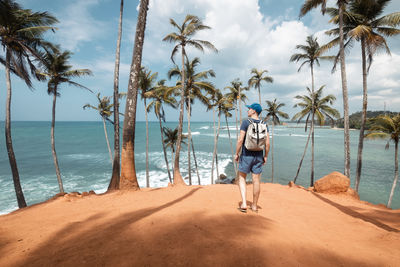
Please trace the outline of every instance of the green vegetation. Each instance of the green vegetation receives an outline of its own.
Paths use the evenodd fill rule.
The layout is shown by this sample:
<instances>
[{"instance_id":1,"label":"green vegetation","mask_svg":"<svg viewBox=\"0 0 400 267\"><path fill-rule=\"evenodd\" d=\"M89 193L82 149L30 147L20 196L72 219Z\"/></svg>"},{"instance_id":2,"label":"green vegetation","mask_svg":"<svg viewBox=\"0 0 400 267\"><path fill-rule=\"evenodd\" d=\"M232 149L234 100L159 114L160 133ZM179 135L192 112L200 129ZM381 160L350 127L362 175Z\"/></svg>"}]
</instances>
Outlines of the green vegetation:
<instances>
[{"instance_id":1,"label":"green vegetation","mask_svg":"<svg viewBox=\"0 0 400 267\"><path fill-rule=\"evenodd\" d=\"M374 118L381 115L385 115L393 116L397 114L396 112L388 111L367 111L366 115L367 121L366 120L365 130L369 130L371 128L372 122L370 119ZM349 118L350 128L353 129L360 129L361 125L362 116L362 112L360 111L361 112L356 112L350 115ZM336 120L335 125L339 128L343 128L344 124L343 118L339 118L341 119Z\"/></svg>"}]
</instances>

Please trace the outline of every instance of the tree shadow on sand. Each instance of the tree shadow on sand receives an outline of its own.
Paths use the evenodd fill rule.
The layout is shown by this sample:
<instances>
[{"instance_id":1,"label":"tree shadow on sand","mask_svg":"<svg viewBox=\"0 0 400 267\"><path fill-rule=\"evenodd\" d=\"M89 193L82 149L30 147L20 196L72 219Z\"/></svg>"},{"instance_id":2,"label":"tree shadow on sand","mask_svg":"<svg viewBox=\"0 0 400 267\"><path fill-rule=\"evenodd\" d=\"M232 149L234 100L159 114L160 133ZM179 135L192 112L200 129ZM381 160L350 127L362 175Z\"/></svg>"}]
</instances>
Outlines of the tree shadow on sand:
<instances>
[{"instance_id":1,"label":"tree shadow on sand","mask_svg":"<svg viewBox=\"0 0 400 267\"><path fill-rule=\"evenodd\" d=\"M300 265L309 266L315 264L326 266L344 265L349 266L374 266L382 264L376 262L369 264L344 258L322 247L308 246L303 247L303 243L290 244L272 232L275 222L264 217L252 214L233 213L215 214L200 211L182 212L172 206L189 197L202 188L196 188L179 198L158 207L140 209L132 212L121 214L114 218L105 219L105 214L98 213L85 220L72 222L43 242L39 247L28 254L17 262L17 266L277 266L296 266ZM169 215L169 207L174 208L174 215Z\"/></svg>"}]
</instances>

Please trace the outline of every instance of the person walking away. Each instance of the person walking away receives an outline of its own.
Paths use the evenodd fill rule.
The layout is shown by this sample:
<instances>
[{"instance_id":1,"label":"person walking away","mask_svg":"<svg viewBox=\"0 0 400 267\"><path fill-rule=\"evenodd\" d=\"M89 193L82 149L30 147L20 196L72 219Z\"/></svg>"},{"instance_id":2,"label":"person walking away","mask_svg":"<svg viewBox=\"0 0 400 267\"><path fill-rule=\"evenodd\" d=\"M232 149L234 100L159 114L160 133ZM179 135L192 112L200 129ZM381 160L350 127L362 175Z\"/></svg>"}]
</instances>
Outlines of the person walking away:
<instances>
[{"instance_id":1,"label":"person walking away","mask_svg":"<svg viewBox=\"0 0 400 267\"><path fill-rule=\"evenodd\" d=\"M238 139L236 148L235 161L239 162L238 174L239 176L239 188L242 200L242 202L238 209L240 211L245 213L247 212L246 189L246 177L248 173L252 172L253 192L253 201L250 209L254 212L258 212L257 202L258 202L260 191L260 179L263 165L267 163L267 158L270 148L268 126L260 120L259 116L262 110L261 104L255 103L249 105L245 105L248 109L248 119L243 121L240 128L240 135Z\"/></svg>"}]
</instances>

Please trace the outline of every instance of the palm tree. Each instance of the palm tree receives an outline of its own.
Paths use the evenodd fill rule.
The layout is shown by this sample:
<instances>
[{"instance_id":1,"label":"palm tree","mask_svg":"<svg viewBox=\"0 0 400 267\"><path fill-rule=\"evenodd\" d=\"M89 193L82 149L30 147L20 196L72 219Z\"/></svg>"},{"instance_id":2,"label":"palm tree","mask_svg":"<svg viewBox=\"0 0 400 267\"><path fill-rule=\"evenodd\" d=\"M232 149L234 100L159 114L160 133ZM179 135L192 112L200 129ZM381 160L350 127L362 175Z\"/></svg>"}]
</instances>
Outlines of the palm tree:
<instances>
[{"instance_id":1,"label":"palm tree","mask_svg":"<svg viewBox=\"0 0 400 267\"><path fill-rule=\"evenodd\" d=\"M98 111L102 119L105 136L108 149L111 162L113 165L113 158L109 141L107 131L106 124L106 120L110 122L111 124L115 124L109 118L113 113L112 109L114 104L110 104L111 100L111 97L105 96L102 98L100 98L100 93L97 94L98 103L97 107L90 104L85 104L82 109L90 108Z\"/></svg>"},{"instance_id":2,"label":"palm tree","mask_svg":"<svg viewBox=\"0 0 400 267\"><path fill-rule=\"evenodd\" d=\"M344 166L344 174L350 178L350 147L349 118L348 95L347 80L346 76L345 61L344 43L343 24L343 12L345 11L346 5L350 0L335 0L339 10L339 37L340 49L339 54L341 69L342 91L343 100L344 122ZM326 5L328 0L305 0L305 1L300 11L300 18L316 7L321 6L321 11L324 15L326 10Z\"/></svg>"},{"instance_id":3,"label":"palm tree","mask_svg":"<svg viewBox=\"0 0 400 267\"><path fill-rule=\"evenodd\" d=\"M167 127L163 127L163 132L165 136L165 138L163 141L166 147L170 147L171 149L172 155L171 153L172 160L173 162L174 158L175 148L176 148L178 140L178 127L177 127L173 130ZM183 140L188 137L186 135L182 135L182 137L181 142L185 144L186 144Z\"/></svg>"},{"instance_id":4,"label":"palm tree","mask_svg":"<svg viewBox=\"0 0 400 267\"><path fill-rule=\"evenodd\" d=\"M251 71L252 76L251 77L248 82L248 84L249 88L253 87L257 89L258 89L259 101L260 105L261 103L261 94L260 92L261 82L265 81L263 82L273 83L273 78L264 74L268 73L268 71L266 70L259 70L255 68L254 67Z\"/></svg>"},{"instance_id":5,"label":"palm tree","mask_svg":"<svg viewBox=\"0 0 400 267\"><path fill-rule=\"evenodd\" d=\"M27 9L23 9L19 4L12 0L0 0L0 39L1 45L6 53L5 58L0 55L0 63L5 66L7 95L6 106L5 132L6 138L6 144L13 180L17 200L19 208L26 207L26 203L22 189L16 160L13 148L11 133L11 97L12 93L10 72L16 75L20 78L31 88L32 86L30 74L35 75L36 69L32 63L33 59L39 57L37 50L43 42L42 37L45 32L50 29L55 29L50 26L59 21L47 12L33 12Z\"/></svg>"},{"instance_id":6,"label":"palm tree","mask_svg":"<svg viewBox=\"0 0 400 267\"><path fill-rule=\"evenodd\" d=\"M181 83L182 89L181 93L180 108L179 122L178 129L178 138L174 164L174 184L185 184L180 173L179 166L179 157L181 146L183 119L184 108L185 94L185 57L187 57L185 49L186 46L190 46L200 50L200 51L204 51L204 47L208 48L216 52L218 51L210 42L202 40L192 39L192 38L198 31L206 29L210 29L210 27L203 24L201 20L197 17L192 15L187 15L183 22L180 26L172 19L170 19L170 23L173 27L177 28L178 32L174 32L169 34L163 38L163 41L167 41L171 43L177 43L173 49L171 56L171 60L175 63L173 58L180 48L181 50L181 69Z\"/></svg>"},{"instance_id":7,"label":"palm tree","mask_svg":"<svg viewBox=\"0 0 400 267\"><path fill-rule=\"evenodd\" d=\"M243 122L242 121L242 118L241 101L245 101L247 98L243 91L245 91L249 90L249 87L242 87L242 82L238 79L240 78L237 78L232 81L231 80L231 85L224 88L229 90L229 92L225 94L225 97L229 98L232 103L234 102L235 104L236 124L236 138L238 139L239 130L238 123L238 106L239 108L239 112L240 116L239 123Z\"/></svg>"},{"instance_id":8,"label":"palm tree","mask_svg":"<svg viewBox=\"0 0 400 267\"><path fill-rule=\"evenodd\" d=\"M228 98L230 97L224 97L225 101L222 106L222 113L224 114L225 118L226 126L227 128L230 145L231 150L232 160L234 168L235 174L237 173L237 165L235 160L234 159L234 151L232 142L231 137L230 130L228 122L228 118L230 118L233 116L230 112L232 109L233 111L233 106L232 99Z\"/></svg>"},{"instance_id":9,"label":"palm tree","mask_svg":"<svg viewBox=\"0 0 400 267\"><path fill-rule=\"evenodd\" d=\"M335 109L330 106L336 100L335 96L331 94L324 97L322 97L322 91L325 86L321 86L313 95L312 91L307 87L308 95L297 95L295 98L301 101L293 106L295 107L299 107L303 109L293 116L292 120L297 120L298 124L306 116L306 121L305 130L307 131L308 124L310 120L310 116L313 120L316 115L316 119L319 125L324 125L326 117L330 119L333 123L334 118L339 118L340 116L339 112ZM307 148L311 133L312 137L312 155L314 152L314 129L310 127L310 132L308 137L303 155L298 168L297 173L293 181L296 182ZM313 186L314 182L314 158L312 158L311 181L309 186Z\"/></svg>"},{"instance_id":10,"label":"palm tree","mask_svg":"<svg viewBox=\"0 0 400 267\"><path fill-rule=\"evenodd\" d=\"M134 154L135 129L136 119L137 97L139 82L139 77L141 66L142 54L146 24L147 10L148 10L149 0L141 0L140 4L136 29L134 46L129 79L127 96L124 116L123 131L123 141L121 157L121 166L120 189L130 189L139 190L139 185L137 179L135 167Z\"/></svg>"},{"instance_id":11,"label":"palm tree","mask_svg":"<svg viewBox=\"0 0 400 267\"><path fill-rule=\"evenodd\" d=\"M287 119L290 118L288 114L284 112L279 110L282 107L286 105L283 103L279 103L275 98L273 102L266 100L267 105L267 109L264 109L267 113L265 120L267 120L271 118L272 122L272 127L271 134L272 138L271 147L271 161L272 167L271 172L272 182L271 180L272 184L274 180L274 166L273 147L275 137L274 136L274 125L280 125L280 117Z\"/></svg>"},{"instance_id":12,"label":"palm tree","mask_svg":"<svg viewBox=\"0 0 400 267\"><path fill-rule=\"evenodd\" d=\"M388 149L390 141L393 141L395 145L395 172L394 179L389 198L388 202L387 207L390 208L395 189L398 179L399 174L398 169L399 162L398 161L398 147L400 136L400 113L394 116L382 115L372 120L373 122L372 127L370 128L364 138L371 139L380 138L389 139L386 145L386 149Z\"/></svg>"},{"instance_id":13,"label":"palm tree","mask_svg":"<svg viewBox=\"0 0 400 267\"><path fill-rule=\"evenodd\" d=\"M146 98L145 93L153 89L154 85L155 85L158 74L157 72L153 73L152 74L151 70L146 70L143 66L142 68L139 77L139 87L141 98L144 102L145 110L146 132L146 187L150 187L149 174L149 161L148 157L149 137L148 120Z\"/></svg>"},{"instance_id":14,"label":"palm tree","mask_svg":"<svg viewBox=\"0 0 400 267\"><path fill-rule=\"evenodd\" d=\"M356 0L349 3L349 10L345 12L344 21L344 33L347 40L345 47L350 46L355 41L360 41L361 45L362 70L363 86L363 104L358 148L355 190L358 192L359 185L361 177L362 165L362 156L364 136L368 101L367 98L367 77L369 69L372 63L373 57L378 49L383 49L390 55L390 51L384 36L392 36L400 34L400 30L395 28L400 22L400 13L398 12L379 17L390 0L383 1L373 0ZM338 23L337 15L338 9L329 9L328 11L333 18L332 21ZM326 32L331 35L338 35L339 29L334 29ZM326 45L331 46L338 44L338 37Z\"/></svg>"},{"instance_id":15,"label":"palm tree","mask_svg":"<svg viewBox=\"0 0 400 267\"><path fill-rule=\"evenodd\" d=\"M298 70L298 73L303 66L307 64L310 66L311 74L312 87L311 88L311 95L313 95L315 86L314 79L314 64L320 66L319 59L332 59L332 57L326 56L322 56L322 53L327 49L322 49L319 45L317 39L312 36L308 36L306 40L307 45L298 45L295 47L304 53L293 54L290 59L291 62L296 62L303 61ZM314 147L312 147L312 158L311 175L313 181L314 169ZM311 132L314 133L314 118L315 112L311 111L312 116L311 121ZM314 108L314 103L311 103L311 107ZM315 98L310 98L312 102ZM312 146L315 144L312 141Z\"/></svg>"},{"instance_id":16,"label":"palm tree","mask_svg":"<svg viewBox=\"0 0 400 267\"><path fill-rule=\"evenodd\" d=\"M190 147L192 142L191 137L191 129L190 125L191 115L191 105L196 98L202 103L208 107L209 101L205 94L212 95L216 90L213 84L206 80L210 77L215 77L215 73L212 69L196 73L196 68L200 63L200 59L197 57L190 61L186 61L185 64L186 86L185 91L185 101L187 110L188 126L188 161L189 185L193 184L192 183L191 175L190 152ZM178 67L175 67L168 71L168 78L170 79L175 76L180 77L181 73ZM177 86L171 88L171 92L173 92L177 89L181 87L181 82L177 81Z\"/></svg>"},{"instance_id":17,"label":"palm tree","mask_svg":"<svg viewBox=\"0 0 400 267\"><path fill-rule=\"evenodd\" d=\"M145 94L145 98L153 99L146 108L148 112L152 107L157 118L159 119L159 123L161 135L161 142L163 147L164 157L166 164L168 172L168 176L171 184L172 182L172 178L170 172L165 146L164 139L162 123L163 120L165 123L165 114L163 104L166 104L176 109L176 102L175 98L166 95L167 86L165 86L165 80L160 80L154 88L146 93Z\"/></svg>"},{"instance_id":18,"label":"palm tree","mask_svg":"<svg viewBox=\"0 0 400 267\"><path fill-rule=\"evenodd\" d=\"M119 126L120 128L119 115L119 78L120 56L120 51L122 32L122 27L123 7L125 1L121 0L120 7L120 11L119 22L117 43L116 54L115 66L114 71L114 93L113 97L114 105L114 155L112 176L107 191L115 190L119 188L120 172L120 131Z\"/></svg>"},{"instance_id":19,"label":"palm tree","mask_svg":"<svg viewBox=\"0 0 400 267\"><path fill-rule=\"evenodd\" d=\"M72 69L72 65L69 65L69 60L72 54L69 50L61 51L59 46L50 46L44 50L47 50L40 62L41 70L37 71L37 75L48 80L47 86L48 90L47 91L49 95L53 95L52 115L51 134L51 141L52 151L60 193L64 193L64 191L61 177L55 146L55 137L54 132L55 128L56 100L60 94L59 90L61 84L65 83L91 91L90 89L76 82L72 81L72 78L92 75L92 72L88 69Z\"/></svg>"}]
</instances>

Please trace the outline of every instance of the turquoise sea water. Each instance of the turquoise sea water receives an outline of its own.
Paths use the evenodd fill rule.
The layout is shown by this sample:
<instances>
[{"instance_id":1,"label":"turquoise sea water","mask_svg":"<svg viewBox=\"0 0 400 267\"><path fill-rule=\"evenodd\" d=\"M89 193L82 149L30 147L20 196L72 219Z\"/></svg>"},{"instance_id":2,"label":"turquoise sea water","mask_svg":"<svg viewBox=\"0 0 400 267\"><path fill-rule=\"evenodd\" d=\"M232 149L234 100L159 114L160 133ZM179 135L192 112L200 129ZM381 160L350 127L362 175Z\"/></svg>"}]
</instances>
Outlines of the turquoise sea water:
<instances>
[{"instance_id":1,"label":"turquoise sea water","mask_svg":"<svg viewBox=\"0 0 400 267\"><path fill-rule=\"evenodd\" d=\"M108 185L112 169L104 134L102 122L56 122L55 136L56 140L56 148L65 190L69 192L94 190L98 193L104 192ZM44 201L59 192L51 151L50 138L50 122L12 122L13 142L23 190L28 205ZM387 203L394 176L394 145L388 150L384 149L386 142L382 140L365 141L362 181L360 185L360 199L375 203ZM295 175L307 138L304 128L294 124L275 127L274 146L274 183L287 184ZM317 179L333 171L343 172L343 131L326 128L317 128L315 135L315 178ZM214 132L212 122L191 122L192 133L198 162L201 184L211 184L211 161L213 148ZM5 145L4 130L4 122L0 122L0 193L0 215L18 209ZM163 187L169 183L160 138L159 122L149 122L150 136L149 158L151 187ZM219 172L224 173L231 179L234 175L227 129L224 124L220 134L218 146ZM145 187L145 122L138 122L136 128L136 168L140 186ZM356 158L359 131L351 131L351 146L352 166L351 181L354 186ZM307 153L297 183L308 188L310 173L310 153ZM183 176L187 177L187 146L183 145L181 156L181 171ZM264 167L262 180L268 183L271 179L271 161L269 156L269 162ZM400 186L397 186L391 208L400 209ZM236 141L236 128L234 123L229 124L234 146ZM177 122L168 122L164 125L171 128L177 127ZM108 134L111 139L113 135L113 127L108 124ZM197 176L193 169L192 180L197 185ZM169 150L168 159L172 158ZM112 147L113 140L109 139Z\"/></svg>"}]
</instances>

